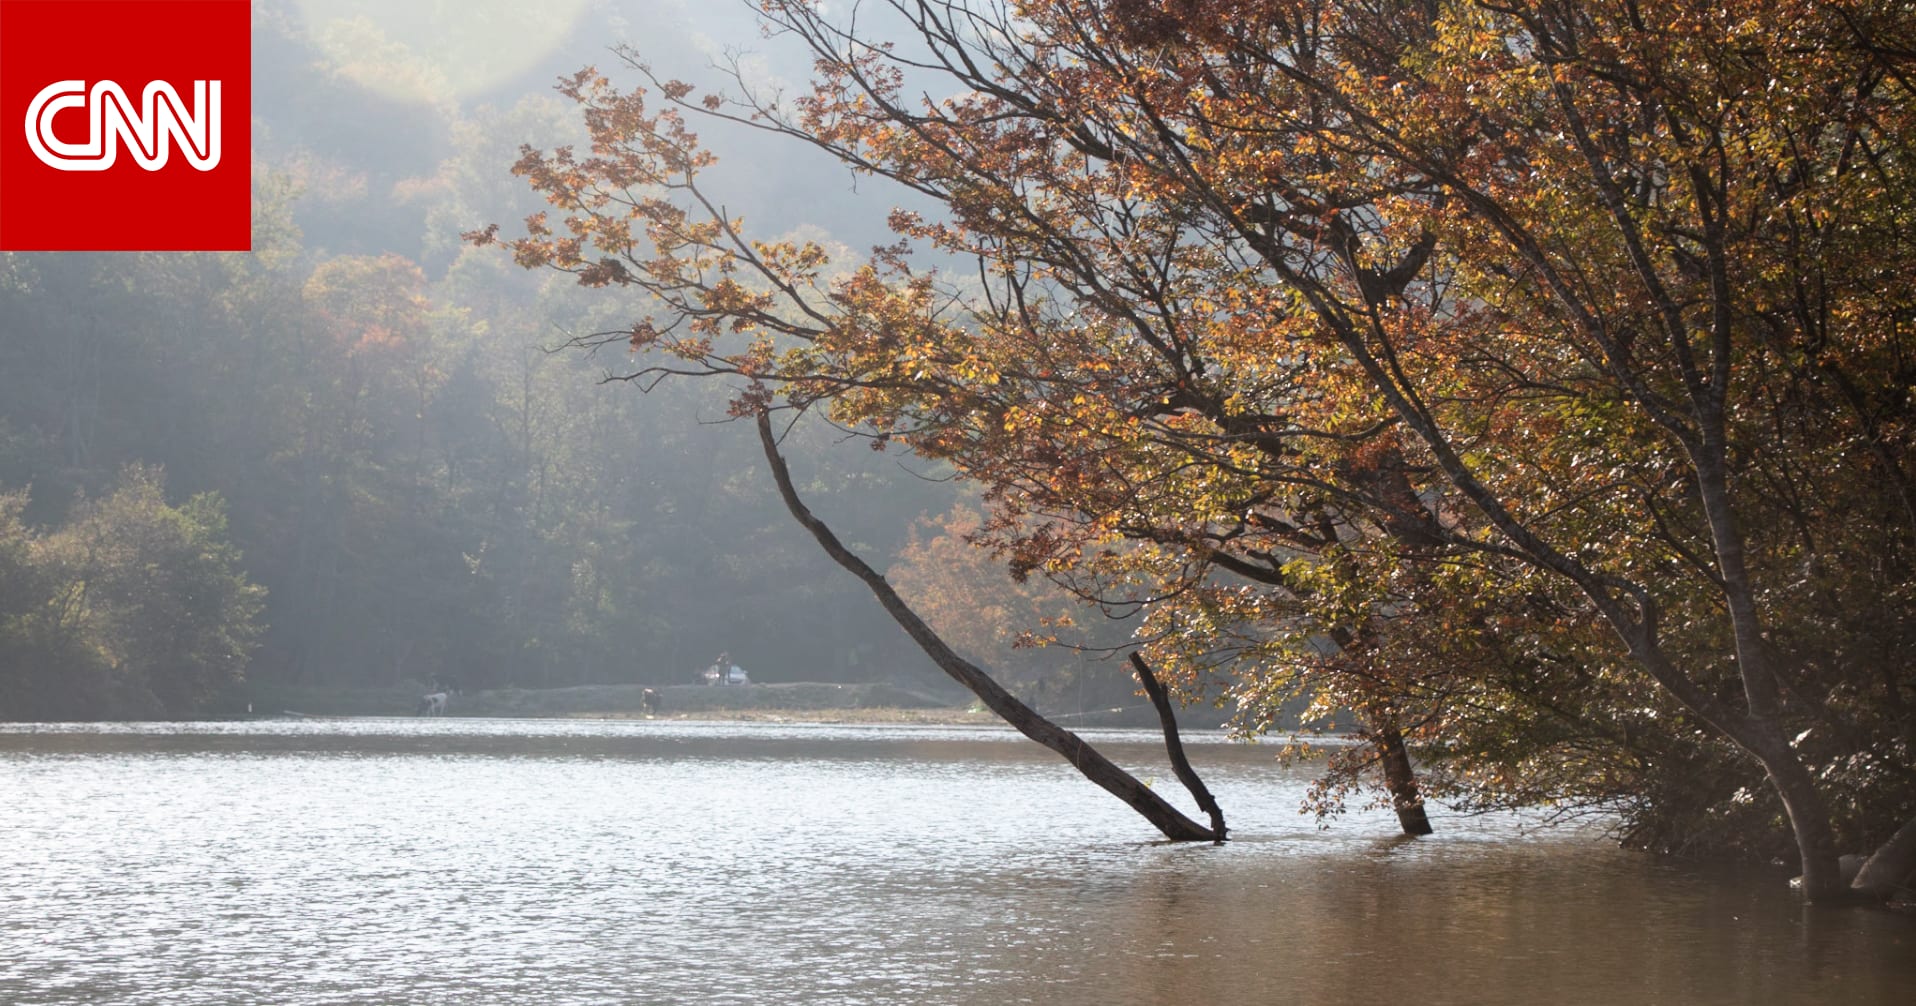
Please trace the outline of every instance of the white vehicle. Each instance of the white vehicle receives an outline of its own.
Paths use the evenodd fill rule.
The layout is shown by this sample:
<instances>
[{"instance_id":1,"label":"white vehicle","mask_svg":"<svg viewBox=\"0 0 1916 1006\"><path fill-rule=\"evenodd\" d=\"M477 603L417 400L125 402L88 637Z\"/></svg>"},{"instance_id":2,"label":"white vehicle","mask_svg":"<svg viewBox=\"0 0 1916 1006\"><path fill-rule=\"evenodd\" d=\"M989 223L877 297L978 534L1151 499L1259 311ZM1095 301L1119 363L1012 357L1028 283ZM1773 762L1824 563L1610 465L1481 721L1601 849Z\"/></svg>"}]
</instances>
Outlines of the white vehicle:
<instances>
[{"instance_id":1,"label":"white vehicle","mask_svg":"<svg viewBox=\"0 0 1916 1006\"><path fill-rule=\"evenodd\" d=\"M747 672L737 664L722 664L709 665L702 674L703 683L709 686L736 685L746 685L751 683Z\"/></svg>"}]
</instances>

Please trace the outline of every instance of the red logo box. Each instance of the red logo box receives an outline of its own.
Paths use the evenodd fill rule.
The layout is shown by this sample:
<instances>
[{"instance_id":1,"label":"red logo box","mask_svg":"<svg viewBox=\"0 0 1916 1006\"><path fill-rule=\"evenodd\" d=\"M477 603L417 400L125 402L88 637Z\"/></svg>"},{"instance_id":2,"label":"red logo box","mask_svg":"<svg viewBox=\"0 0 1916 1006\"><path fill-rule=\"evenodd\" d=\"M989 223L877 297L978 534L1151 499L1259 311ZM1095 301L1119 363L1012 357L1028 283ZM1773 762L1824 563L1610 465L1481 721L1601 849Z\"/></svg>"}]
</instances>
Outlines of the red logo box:
<instances>
[{"instance_id":1,"label":"red logo box","mask_svg":"<svg viewBox=\"0 0 1916 1006\"><path fill-rule=\"evenodd\" d=\"M251 0L0 0L0 250L242 251L251 249Z\"/></svg>"}]
</instances>

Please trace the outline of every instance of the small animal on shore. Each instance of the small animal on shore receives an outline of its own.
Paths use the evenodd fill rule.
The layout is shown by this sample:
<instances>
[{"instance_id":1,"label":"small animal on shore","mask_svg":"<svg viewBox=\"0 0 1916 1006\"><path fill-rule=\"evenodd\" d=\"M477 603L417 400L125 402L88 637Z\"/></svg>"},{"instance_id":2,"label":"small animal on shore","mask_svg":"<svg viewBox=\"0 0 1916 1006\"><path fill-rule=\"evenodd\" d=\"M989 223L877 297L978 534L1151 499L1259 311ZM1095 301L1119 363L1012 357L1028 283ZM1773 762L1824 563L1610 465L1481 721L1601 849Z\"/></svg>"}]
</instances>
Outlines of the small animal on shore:
<instances>
[{"instance_id":1,"label":"small animal on shore","mask_svg":"<svg viewBox=\"0 0 1916 1006\"><path fill-rule=\"evenodd\" d=\"M662 707L661 697L658 691L649 687L642 689L641 700L642 708L645 714L649 716L658 714Z\"/></svg>"},{"instance_id":2,"label":"small animal on shore","mask_svg":"<svg viewBox=\"0 0 1916 1006\"><path fill-rule=\"evenodd\" d=\"M441 716L446 712L449 696L447 692L440 691L428 694L422 696L415 715L426 716Z\"/></svg>"}]
</instances>

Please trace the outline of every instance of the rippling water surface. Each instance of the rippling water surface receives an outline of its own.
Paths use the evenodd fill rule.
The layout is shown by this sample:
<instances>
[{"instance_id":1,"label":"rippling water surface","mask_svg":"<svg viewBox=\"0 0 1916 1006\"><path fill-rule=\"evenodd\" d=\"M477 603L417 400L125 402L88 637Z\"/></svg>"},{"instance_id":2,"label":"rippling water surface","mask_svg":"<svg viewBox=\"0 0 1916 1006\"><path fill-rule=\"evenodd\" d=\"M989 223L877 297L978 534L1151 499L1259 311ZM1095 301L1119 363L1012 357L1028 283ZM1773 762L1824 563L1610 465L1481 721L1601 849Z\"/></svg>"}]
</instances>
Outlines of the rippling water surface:
<instances>
[{"instance_id":1,"label":"rippling water surface","mask_svg":"<svg viewBox=\"0 0 1916 1006\"><path fill-rule=\"evenodd\" d=\"M1382 1003L1910 1003L1916 987L1916 924L1881 912L1801 909L1773 873L1709 873L1617 850L1584 832L1529 829L1513 817L1438 817L1435 838L1398 842L1389 814L1355 813L1322 832L1295 811L1307 774L1274 765L1271 748L1198 742L1192 754L1230 815L1236 840L1223 847L1160 844L1144 822L1044 751L1003 730L584 721L309 720L218 724L0 726L0 1003ZM1119 762L1176 789L1149 734L1093 734Z\"/></svg>"}]
</instances>

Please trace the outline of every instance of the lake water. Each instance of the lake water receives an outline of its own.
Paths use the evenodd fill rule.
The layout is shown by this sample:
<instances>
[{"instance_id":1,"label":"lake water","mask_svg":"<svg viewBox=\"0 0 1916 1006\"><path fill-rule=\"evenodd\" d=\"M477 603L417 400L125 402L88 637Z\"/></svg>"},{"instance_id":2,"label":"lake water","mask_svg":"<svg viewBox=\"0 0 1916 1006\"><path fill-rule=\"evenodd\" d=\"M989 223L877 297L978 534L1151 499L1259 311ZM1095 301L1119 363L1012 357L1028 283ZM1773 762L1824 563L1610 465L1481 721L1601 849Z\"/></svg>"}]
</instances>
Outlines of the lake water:
<instances>
[{"instance_id":1,"label":"lake water","mask_svg":"<svg viewBox=\"0 0 1916 1006\"><path fill-rule=\"evenodd\" d=\"M1388 812L1352 813L1324 831L1295 810L1308 773L1275 765L1272 749L1194 739L1191 756L1223 803L1236 839L1223 847L1160 843L1146 823L1042 749L1000 730L651 722L374 720L0 727L0 1003L498 1004L513 1003L1303 1003L1510 1004L1897 1003L1916 1002L1916 922L1884 912L1801 908L1775 871L1710 871L1618 850L1587 831L1536 829L1513 817L1436 816L1437 836L1401 842ZM1114 759L1176 790L1152 735L1095 733Z\"/></svg>"}]
</instances>

